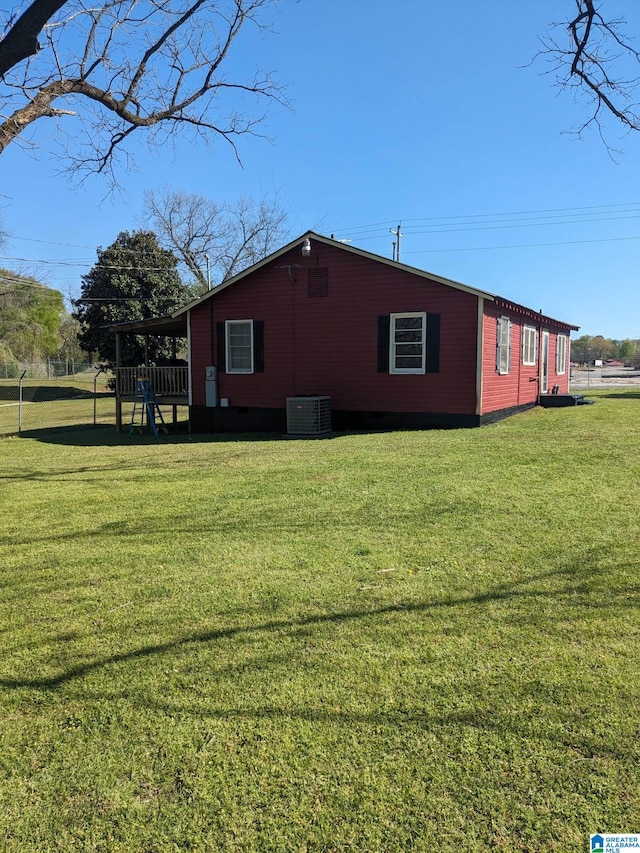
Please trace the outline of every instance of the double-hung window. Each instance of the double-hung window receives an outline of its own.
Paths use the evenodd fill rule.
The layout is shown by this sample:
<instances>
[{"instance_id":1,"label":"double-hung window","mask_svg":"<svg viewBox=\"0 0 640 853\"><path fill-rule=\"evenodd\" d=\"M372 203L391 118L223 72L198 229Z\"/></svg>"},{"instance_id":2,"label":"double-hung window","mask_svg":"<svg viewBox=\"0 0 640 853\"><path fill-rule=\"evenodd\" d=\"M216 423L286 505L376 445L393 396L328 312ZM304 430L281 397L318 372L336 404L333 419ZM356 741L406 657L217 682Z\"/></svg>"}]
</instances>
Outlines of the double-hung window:
<instances>
[{"instance_id":1,"label":"double-hung window","mask_svg":"<svg viewBox=\"0 0 640 853\"><path fill-rule=\"evenodd\" d=\"M509 374L510 362L510 334L511 324L510 319L506 316L500 316L497 321L497 341L496 364L496 369L499 374L504 375Z\"/></svg>"},{"instance_id":2,"label":"double-hung window","mask_svg":"<svg viewBox=\"0 0 640 853\"><path fill-rule=\"evenodd\" d=\"M226 351L226 372L232 374L254 373L253 320L228 320L225 325Z\"/></svg>"},{"instance_id":3,"label":"double-hung window","mask_svg":"<svg viewBox=\"0 0 640 853\"><path fill-rule=\"evenodd\" d=\"M525 325L522 332L522 361L523 365L536 365L537 341L537 330L533 327Z\"/></svg>"},{"instance_id":4,"label":"double-hung window","mask_svg":"<svg viewBox=\"0 0 640 853\"><path fill-rule=\"evenodd\" d=\"M426 312L412 312L399 314L390 314L390 353L389 372L393 374L425 374L426 344Z\"/></svg>"},{"instance_id":5,"label":"double-hung window","mask_svg":"<svg viewBox=\"0 0 640 853\"><path fill-rule=\"evenodd\" d=\"M567 336L565 335L558 334L556 340L556 374L560 375L566 373L567 351Z\"/></svg>"}]
</instances>

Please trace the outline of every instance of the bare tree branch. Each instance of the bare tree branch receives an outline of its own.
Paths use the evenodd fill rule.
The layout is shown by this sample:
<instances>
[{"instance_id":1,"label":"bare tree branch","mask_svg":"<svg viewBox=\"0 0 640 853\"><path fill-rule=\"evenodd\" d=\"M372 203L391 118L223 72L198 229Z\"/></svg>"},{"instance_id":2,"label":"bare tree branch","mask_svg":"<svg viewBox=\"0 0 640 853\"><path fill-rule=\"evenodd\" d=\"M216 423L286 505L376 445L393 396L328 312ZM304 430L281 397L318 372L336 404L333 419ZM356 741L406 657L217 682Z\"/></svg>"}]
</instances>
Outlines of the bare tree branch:
<instances>
[{"instance_id":1,"label":"bare tree branch","mask_svg":"<svg viewBox=\"0 0 640 853\"><path fill-rule=\"evenodd\" d=\"M0 153L39 119L77 115L85 131L67 152L72 169L81 172L108 172L112 177L118 151L126 157L125 143L135 133L145 132L150 145L160 145L185 130L208 139L223 138L238 157L236 139L245 134L258 135L263 113L255 105L277 102L286 104L285 95L267 72L232 80L224 70L241 29L249 24L266 29L257 16L278 0L106 0L91 8L81 0L55 0L66 16L62 19L48 18L43 25L47 38L42 49L28 60L25 67L5 76L0 92ZM17 21L0 44L0 50L14 31ZM31 8L46 0L35 0Z\"/></svg>"},{"instance_id":2,"label":"bare tree branch","mask_svg":"<svg viewBox=\"0 0 640 853\"><path fill-rule=\"evenodd\" d=\"M553 25L554 29L563 31L565 37L557 40L551 35L540 39L543 47L536 57L543 57L549 64L556 83L560 88L570 90L576 98L582 96L586 99L588 112L585 121L575 130L579 136L590 126L594 126L603 139L604 114L612 115L629 131L640 130L640 110L637 93L640 82L640 52L635 48L632 37L626 33L624 19L605 19L600 11L603 5L594 0L575 0L576 14L570 19Z\"/></svg>"},{"instance_id":3,"label":"bare tree branch","mask_svg":"<svg viewBox=\"0 0 640 853\"><path fill-rule=\"evenodd\" d=\"M29 57L36 54L40 49L38 37L46 24L65 4L68 0L34 0L22 15L15 22L11 22L8 31L4 37L0 39L0 79L15 66Z\"/></svg>"},{"instance_id":4,"label":"bare tree branch","mask_svg":"<svg viewBox=\"0 0 640 853\"><path fill-rule=\"evenodd\" d=\"M148 191L145 196L145 218L164 245L178 252L187 268L193 274L199 291L205 291L210 283L219 284L267 255L281 244L286 235L287 216L280 204L277 194L270 198L266 197L257 203L246 197L241 198L234 204L221 204L197 194L166 188L156 191Z\"/></svg>"}]
</instances>

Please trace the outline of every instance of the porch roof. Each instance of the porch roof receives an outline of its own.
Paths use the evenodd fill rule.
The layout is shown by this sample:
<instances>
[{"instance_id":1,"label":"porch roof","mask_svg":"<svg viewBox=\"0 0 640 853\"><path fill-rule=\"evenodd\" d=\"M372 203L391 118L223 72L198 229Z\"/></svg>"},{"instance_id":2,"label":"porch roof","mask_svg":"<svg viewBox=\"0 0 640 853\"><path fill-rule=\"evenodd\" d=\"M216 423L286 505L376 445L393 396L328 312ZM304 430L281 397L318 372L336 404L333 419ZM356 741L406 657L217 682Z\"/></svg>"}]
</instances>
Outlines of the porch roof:
<instances>
[{"instance_id":1,"label":"porch roof","mask_svg":"<svg viewBox=\"0 0 640 853\"><path fill-rule=\"evenodd\" d=\"M167 316L130 321L110 325L107 327L108 331L115 333L143 335L152 335L174 337L187 337L187 315L185 314L176 317Z\"/></svg>"}]
</instances>

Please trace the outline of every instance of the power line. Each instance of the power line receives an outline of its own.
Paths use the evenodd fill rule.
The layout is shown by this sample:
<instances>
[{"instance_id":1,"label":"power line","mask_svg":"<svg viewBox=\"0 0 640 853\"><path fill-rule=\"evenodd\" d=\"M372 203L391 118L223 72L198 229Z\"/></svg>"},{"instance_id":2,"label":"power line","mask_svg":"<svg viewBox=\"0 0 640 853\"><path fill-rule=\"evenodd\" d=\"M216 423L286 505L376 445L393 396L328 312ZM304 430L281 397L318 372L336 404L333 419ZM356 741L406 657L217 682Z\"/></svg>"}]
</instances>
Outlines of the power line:
<instances>
[{"instance_id":1,"label":"power line","mask_svg":"<svg viewBox=\"0 0 640 853\"><path fill-rule=\"evenodd\" d=\"M85 262L76 260L58 259L31 259L20 257L0 256L0 260L7 261L17 261L23 263L40 264L56 266L73 267L81 267L96 266L102 269L106 269L124 271L149 272L171 272L175 271L175 267L153 267L114 265L104 264L94 260Z\"/></svg>"},{"instance_id":2,"label":"power line","mask_svg":"<svg viewBox=\"0 0 640 853\"><path fill-rule=\"evenodd\" d=\"M623 203L564 208L558 208L524 211L515 211L503 213L496 213L431 217L424 219L405 219L404 222L419 221L423 221L447 219L463 219L467 218L476 219L488 217L525 216L540 214L549 214L565 213L570 216L572 211L577 215L585 211L591 210L598 211L608 209L624 207L637 207L640 202L629 202Z\"/></svg>"},{"instance_id":3,"label":"power line","mask_svg":"<svg viewBox=\"0 0 640 853\"><path fill-rule=\"evenodd\" d=\"M509 249L554 246L584 244L638 240L640 236L633 236L629 237L607 238L599 238L591 240L564 241L527 244L521 244L502 246L485 246L447 249L436 249L414 250L404 253L407 254L424 254L474 251L490 251L498 249Z\"/></svg>"},{"instance_id":4,"label":"power line","mask_svg":"<svg viewBox=\"0 0 640 853\"><path fill-rule=\"evenodd\" d=\"M414 236L430 234L462 233L476 231L592 224L640 218L640 201L612 204L492 213L464 214L433 217L422 217L403 220L404 232ZM0 256L0 260L59 268L80 269L95 266L103 269L124 272L170 272L173 268L135 265L104 264L95 258L87 259L80 258L40 259L9 256ZM500 249L553 246L605 242L620 240L638 239L635 237L599 238L591 240L562 241L506 246L483 246L448 249L409 250L408 254L447 252L484 251ZM389 220L353 227L349 229L332 229L337 233L350 233L358 243L382 238L389 233L389 225L394 224L399 220ZM86 249L90 247L18 236L12 238L49 245ZM429 226L424 228L417 224L413 225L406 223L424 223ZM133 252L137 250L126 247L121 248Z\"/></svg>"},{"instance_id":5,"label":"power line","mask_svg":"<svg viewBox=\"0 0 640 853\"><path fill-rule=\"evenodd\" d=\"M496 217L537 216L541 214L562 214L566 216L590 215L584 211L594 211L594 215L601 211L611 210L613 212L629 212L622 210L616 211L615 209L632 207L637 208L640 202L633 202L575 207L487 213L444 215L432 217L408 218L402 218L403 223L418 222L442 222L446 224L445 220L455 220L482 219ZM383 228L396 223L395 218L382 222L332 229L336 232L347 232L352 233L369 231L378 228Z\"/></svg>"}]
</instances>

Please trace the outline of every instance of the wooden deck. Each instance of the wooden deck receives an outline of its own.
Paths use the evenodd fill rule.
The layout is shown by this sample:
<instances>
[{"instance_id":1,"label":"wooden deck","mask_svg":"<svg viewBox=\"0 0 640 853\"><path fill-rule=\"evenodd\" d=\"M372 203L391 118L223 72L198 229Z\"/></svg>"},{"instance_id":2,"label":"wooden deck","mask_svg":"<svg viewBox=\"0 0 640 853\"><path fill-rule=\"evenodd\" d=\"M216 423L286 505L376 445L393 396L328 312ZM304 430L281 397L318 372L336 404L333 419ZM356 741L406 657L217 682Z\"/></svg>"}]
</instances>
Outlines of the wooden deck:
<instances>
[{"instance_id":1,"label":"wooden deck","mask_svg":"<svg viewBox=\"0 0 640 853\"><path fill-rule=\"evenodd\" d=\"M149 381L159 404L174 405L188 405L188 368L184 366L158 367L120 367L115 369L115 390L117 399L124 402L134 400L136 383L138 380L145 379Z\"/></svg>"},{"instance_id":2,"label":"wooden deck","mask_svg":"<svg viewBox=\"0 0 640 853\"><path fill-rule=\"evenodd\" d=\"M178 416L177 406L188 406L189 402L188 375L188 367L184 366L158 367L120 367L115 369L116 415L116 429L121 432L123 425L123 403L132 403L135 399L136 382L143 379L149 382L153 390L158 406L173 406L173 423L177 422Z\"/></svg>"}]
</instances>

